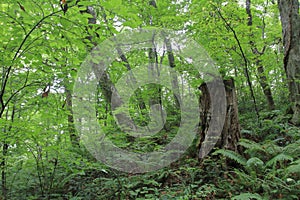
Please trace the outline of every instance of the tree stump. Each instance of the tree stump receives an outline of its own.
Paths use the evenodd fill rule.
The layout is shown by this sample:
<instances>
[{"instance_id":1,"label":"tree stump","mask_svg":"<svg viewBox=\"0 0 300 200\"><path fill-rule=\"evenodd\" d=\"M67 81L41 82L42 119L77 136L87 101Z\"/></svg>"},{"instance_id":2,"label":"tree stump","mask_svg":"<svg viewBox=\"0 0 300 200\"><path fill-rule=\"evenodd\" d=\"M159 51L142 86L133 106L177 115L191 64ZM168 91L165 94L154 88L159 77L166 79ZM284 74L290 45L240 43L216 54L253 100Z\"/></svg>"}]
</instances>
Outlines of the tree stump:
<instances>
[{"instance_id":1,"label":"tree stump","mask_svg":"<svg viewBox=\"0 0 300 200\"><path fill-rule=\"evenodd\" d=\"M238 150L238 142L241 136L240 131L240 127L238 115L238 108L236 95L234 83L233 79L223 81L225 89L226 98L226 102L217 102L226 105L226 114L221 111L219 116L220 120L217 124L214 120L213 124L211 120L212 107L212 103L211 98L218 98L218 94L210 94L208 87L206 83L202 84L199 88L201 90L202 94L200 98L200 117L201 121L200 134L200 141L198 145L199 154L199 158L203 158L208 152L211 148L206 147L208 141L215 147L233 150L237 152ZM209 127L213 125L214 127L215 125L220 126L213 129L218 128L221 133L213 133L213 131L209 131ZM214 91L214 93L222 92L220 91ZM225 116L225 122L224 120ZM223 122L223 124L220 123Z\"/></svg>"}]
</instances>

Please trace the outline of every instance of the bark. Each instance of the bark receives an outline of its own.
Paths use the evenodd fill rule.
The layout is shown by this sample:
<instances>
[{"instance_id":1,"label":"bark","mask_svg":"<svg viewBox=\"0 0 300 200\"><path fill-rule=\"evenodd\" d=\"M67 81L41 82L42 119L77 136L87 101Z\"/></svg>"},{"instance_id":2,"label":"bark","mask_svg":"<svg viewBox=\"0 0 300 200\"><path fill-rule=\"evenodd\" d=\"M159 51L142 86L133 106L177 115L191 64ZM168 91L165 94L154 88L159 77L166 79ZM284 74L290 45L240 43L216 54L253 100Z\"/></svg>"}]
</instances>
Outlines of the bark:
<instances>
[{"instance_id":1,"label":"bark","mask_svg":"<svg viewBox=\"0 0 300 200\"><path fill-rule=\"evenodd\" d=\"M156 48L154 43L154 39L155 35L153 35L152 42L153 46L154 47L149 49L149 55L148 74L148 78L151 79L159 79L159 75L160 75L158 67L158 60ZM154 86L150 87L149 88L150 91L154 91L154 94L150 96L149 102L150 106L157 104L161 104L160 94L161 94L160 90L160 86L154 85L156 86L152 85Z\"/></svg>"},{"instance_id":2,"label":"bark","mask_svg":"<svg viewBox=\"0 0 300 200\"><path fill-rule=\"evenodd\" d=\"M149 99L149 106L155 109L156 109L155 112L160 113L161 118L162 122L164 122L164 118L162 110L162 93L161 86L157 84L151 84L148 88L149 91L151 91L151 95ZM160 73L158 65L159 65L157 52L154 41L155 35L153 35L152 41L153 47L149 49L149 55L148 74L148 78L150 79L154 79L159 80L160 76ZM158 105L158 107L153 107L151 106Z\"/></svg>"},{"instance_id":3,"label":"bark","mask_svg":"<svg viewBox=\"0 0 300 200\"><path fill-rule=\"evenodd\" d=\"M102 73L96 72L97 78L99 80L99 84L103 95L106 101L107 102L111 105L113 110L123 105L123 102L109 76L108 73ZM134 123L130 117L125 114L121 113L119 113L114 116L117 118L118 123L122 128L122 130L127 131L136 131L136 127ZM97 66L95 66L94 70L97 71ZM113 93L114 94L114 98L112 98Z\"/></svg>"},{"instance_id":4,"label":"bark","mask_svg":"<svg viewBox=\"0 0 300 200\"><path fill-rule=\"evenodd\" d=\"M283 62L284 66L284 69L286 73L288 86L290 95L290 101L292 105L293 115L291 121L293 123L296 125L300 125L300 55L300 28L299 5L299 0L278 0L278 5L280 13L282 28L283 41L284 49L284 58Z\"/></svg>"},{"instance_id":5,"label":"bark","mask_svg":"<svg viewBox=\"0 0 300 200\"><path fill-rule=\"evenodd\" d=\"M180 95L178 79L177 75L173 72L171 71L170 75L171 75L172 84L172 88L174 95L176 109L180 109L180 105L181 99ZM169 65L170 67L174 69L176 65L175 64L175 58L173 52L171 43L169 39L167 38L165 38L165 42L167 50Z\"/></svg>"},{"instance_id":6,"label":"bark","mask_svg":"<svg viewBox=\"0 0 300 200\"><path fill-rule=\"evenodd\" d=\"M236 94L235 89L234 80L232 79L228 79L230 80L224 80L224 83L226 95L227 106L225 122L221 135L221 138L217 146L224 147L227 149L233 150L234 151L238 151L237 144L238 146L238 142L241 137L240 127L238 115L238 106Z\"/></svg>"},{"instance_id":7,"label":"bark","mask_svg":"<svg viewBox=\"0 0 300 200\"><path fill-rule=\"evenodd\" d=\"M114 93L116 93L116 96L114 96L114 105L112 105L112 109L114 110L122 106L124 104L123 103L119 95L117 90L110 79L109 74L106 72L102 72L103 76L101 81L102 85L107 88L111 88ZM127 58L124 53L121 47L117 45L116 49L120 58L121 58L122 62L126 68L129 73L130 81L132 85L136 85L137 81L133 74L130 72L132 69ZM136 126L129 116L127 116L124 114L116 114L116 117L118 122L120 126L126 127L130 127L128 130L136 131ZM142 116L144 112L147 108L144 100L142 96L142 92L139 87L134 93L138 103L138 108L140 109L140 113ZM110 33L112 37L114 37L114 33L113 32L109 27L109 23L103 7L100 7L102 12L103 12L102 16L104 21L107 26L107 29ZM106 97L107 102L112 103L110 99L112 94L113 92L105 91L104 92L110 97L108 100ZM106 80L108 81L106 86L105 86L106 82L102 80ZM112 93L110 94L107 93Z\"/></svg>"},{"instance_id":8,"label":"bark","mask_svg":"<svg viewBox=\"0 0 300 200\"><path fill-rule=\"evenodd\" d=\"M225 90L226 96L226 115L224 125L220 123L215 123L216 122L211 123L211 115L212 111L211 104L211 97L215 99L217 94L210 94L206 83L201 85L200 88L202 94L200 98L201 113L200 114L201 122L200 137L200 141L198 149L202 150L199 154L200 158L204 155L208 153L205 149L204 151L202 147L205 141L208 134L210 135L212 134L208 132L211 125L213 124L217 124L218 128L223 126L222 131L220 136L214 138L212 142L215 143L214 147L229 149L234 151L238 151L238 142L241 137L240 130L240 126L238 116L238 110L237 101L234 83L233 79L229 79L224 81ZM219 102L221 104L225 102Z\"/></svg>"},{"instance_id":9,"label":"bark","mask_svg":"<svg viewBox=\"0 0 300 200\"><path fill-rule=\"evenodd\" d=\"M75 128L73 112L72 107L72 94L71 90L70 90L66 87L65 86L66 100L66 105L68 112L67 116L68 124L68 129L70 137L70 140L73 147L79 147L79 141L80 141L79 137L76 132L76 128Z\"/></svg>"},{"instance_id":10,"label":"bark","mask_svg":"<svg viewBox=\"0 0 300 200\"><path fill-rule=\"evenodd\" d=\"M7 128L6 126L2 127L1 126L4 136L2 142L2 150L1 167L1 180L2 196L4 200L7 200L8 193L7 182L7 174L6 170L7 166L7 156L9 149L9 144L7 141L8 137L9 139L9 134L7 134L11 131L13 122L14 122L15 112L15 105L13 105L11 116L11 123ZM9 120L9 109L7 109L6 114L6 120Z\"/></svg>"},{"instance_id":11,"label":"bark","mask_svg":"<svg viewBox=\"0 0 300 200\"><path fill-rule=\"evenodd\" d=\"M274 110L275 108L275 104L273 98L271 89L267 80L267 78L264 72L265 71L260 58L263 55L266 48L266 46L263 47L262 51L259 51L255 42L250 40L249 43L251 47L252 51L252 52L255 56L255 62L257 67L257 71L260 85L266 98L268 105L268 109L270 110ZM251 0L246 0L246 12L248 16L248 21L247 25L250 27L252 27L253 23L252 24L253 19L251 11ZM262 40L264 40L264 29L265 25L264 23L264 19L261 20L263 20L262 35ZM251 36L253 36L252 33Z\"/></svg>"},{"instance_id":12,"label":"bark","mask_svg":"<svg viewBox=\"0 0 300 200\"><path fill-rule=\"evenodd\" d=\"M180 108L180 104L181 100L179 88L178 78L176 74L172 71L170 72L172 83L172 89L174 94L174 98L176 109L177 110L181 109ZM168 58L169 66L174 69L176 65L175 64L175 58L173 53L172 46L170 41L166 36L164 40L166 46ZM159 75L158 67L157 64L158 64L157 53L155 47L154 48L149 50L149 59L153 64L155 61L156 65L156 66L149 66L148 69L153 72L152 75L157 76L154 71L155 70L154 68L156 67L157 73ZM155 0L150 0L149 3L149 5L155 8L157 8L157 5ZM152 18L154 17L150 16L150 25L152 25ZM160 100L154 100L153 98L154 102L158 102ZM153 46L154 44L153 38L153 41Z\"/></svg>"},{"instance_id":13,"label":"bark","mask_svg":"<svg viewBox=\"0 0 300 200\"><path fill-rule=\"evenodd\" d=\"M272 93L270 86L267 81L267 76L266 78L264 67L261 65L260 64L261 61L259 60L257 60L258 67L257 69L259 78L259 82L263 90L263 92L267 100L268 105L268 109L270 110L274 110L275 108L275 104Z\"/></svg>"},{"instance_id":14,"label":"bark","mask_svg":"<svg viewBox=\"0 0 300 200\"><path fill-rule=\"evenodd\" d=\"M111 105L112 105L112 109L115 109L122 106L123 102L120 97L117 90L114 85L110 78L108 73L106 71L102 71L98 66L97 64L93 64L93 68L97 77L101 90L104 95L105 100ZM121 114L116 114L116 118L119 124L122 128L122 130L131 131L135 131L136 127L133 121L126 114L120 113ZM94 7L88 7L86 11L88 13L92 16L88 21L89 24L96 24L97 15L93 8ZM120 48L117 48L120 57L125 64L126 68L129 70L131 69L129 64L125 56ZM134 77L131 77L131 81L133 82L135 81ZM107 22L106 17L104 13L104 19L107 24ZM89 40L92 41L93 37L90 37ZM145 106L140 105L140 107L144 108ZM113 93L114 94L114 98L112 100L112 98Z\"/></svg>"},{"instance_id":15,"label":"bark","mask_svg":"<svg viewBox=\"0 0 300 200\"><path fill-rule=\"evenodd\" d=\"M122 61L127 69L130 73L129 72L130 78L130 80L133 85L136 85L137 83L136 79L132 73L130 72L132 69L127 58L120 47L117 47L117 51ZM143 101L141 90L138 88L135 93L135 97L136 96L139 108L141 111L146 109L146 106L144 100Z\"/></svg>"},{"instance_id":16,"label":"bark","mask_svg":"<svg viewBox=\"0 0 300 200\"><path fill-rule=\"evenodd\" d=\"M1 168L1 183L2 191L2 195L5 200L7 199L7 192L6 175L6 158L8 150L8 143L7 145L6 141L3 141L2 151Z\"/></svg>"}]
</instances>

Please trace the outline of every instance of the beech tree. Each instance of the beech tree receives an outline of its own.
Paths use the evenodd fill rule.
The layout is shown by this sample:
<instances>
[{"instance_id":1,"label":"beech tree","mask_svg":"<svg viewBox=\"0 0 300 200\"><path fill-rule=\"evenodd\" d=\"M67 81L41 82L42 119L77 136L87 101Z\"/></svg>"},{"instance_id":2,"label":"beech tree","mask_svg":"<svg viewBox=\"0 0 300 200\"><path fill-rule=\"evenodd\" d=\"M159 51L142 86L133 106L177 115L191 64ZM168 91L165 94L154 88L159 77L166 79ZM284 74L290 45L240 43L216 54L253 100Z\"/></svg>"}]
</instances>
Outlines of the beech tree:
<instances>
[{"instance_id":1,"label":"beech tree","mask_svg":"<svg viewBox=\"0 0 300 200\"><path fill-rule=\"evenodd\" d=\"M288 86L289 90L290 98L293 114L291 122L297 125L300 125L300 55L300 27L299 4L299 0L278 0L278 5L280 12L282 27L282 32L284 48L284 60L283 58L284 69L286 73Z\"/></svg>"}]
</instances>

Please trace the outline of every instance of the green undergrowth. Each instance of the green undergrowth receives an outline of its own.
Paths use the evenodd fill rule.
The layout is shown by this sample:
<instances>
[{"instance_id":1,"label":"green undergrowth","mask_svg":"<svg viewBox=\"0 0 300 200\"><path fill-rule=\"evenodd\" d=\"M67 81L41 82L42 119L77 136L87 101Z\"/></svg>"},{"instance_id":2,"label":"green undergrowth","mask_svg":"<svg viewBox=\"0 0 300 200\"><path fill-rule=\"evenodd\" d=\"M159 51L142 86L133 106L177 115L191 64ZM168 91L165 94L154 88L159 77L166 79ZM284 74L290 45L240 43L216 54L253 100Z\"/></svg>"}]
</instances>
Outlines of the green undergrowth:
<instances>
[{"instance_id":1,"label":"green undergrowth","mask_svg":"<svg viewBox=\"0 0 300 200\"><path fill-rule=\"evenodd\" d=\"M47 184L40 181L28 180L28 188L16 187L10 195L11 199L55 199L88 200L101 199L105 200L126 199L160 199L164 200L173 199L183 200L202 199L233 199L237 200L250 199L279 199L296 200L300 195L300 128L292 125L276 111L262 116L260 127L256 122L247 122L248 127L243 124L242 138L239 143L240 152L238 153L229 150L217 149L200 162L196 158L185 155L178 161L160 170L143 174L130 174L116 171L94 160L92 156L87 157L87 152L80 151L64 154L66 160L58 164L51 189L44 187L44 195L40 193L41 184ZM118 135L113 142L121 147L134 149L146 152L153 150L164 143L159 144L153 139L133 141L125 135ZM164 136L165 131L155 137L158 141L164 137L167 143L169 139ZM148 148L142 149L143 144L149 144ZM17 181L23 182L26 177ZM35 174L28 169L29 174ZM16 194L24 194L19 196Z\"/></svg>"},{"instance_id":2,"label":"green undergrowth","mask_svg":"<svg viewBox=\"0 0 300 200\"><path fill-rule=\"evenodd\" d=\"M243 137L239 143L241 151L240 153L233 152L229 150L220 149L215 151L201 162L194 158L186 157L166 168L153 172L139 175L127 174L110 170L105 172L105 175L99 175L95 177L84 175L77 177L80 181L73 184L82 184L81 188L72 193L67 194L70 198L77 199L179 199L187 200L192 199L234 199L238 200L247 199L297 199L300 195L300 129L288 123L287 119L275 110L274 112L262 114L261 127L254 123L242 131Z\"/></svg>"}]
</instances>

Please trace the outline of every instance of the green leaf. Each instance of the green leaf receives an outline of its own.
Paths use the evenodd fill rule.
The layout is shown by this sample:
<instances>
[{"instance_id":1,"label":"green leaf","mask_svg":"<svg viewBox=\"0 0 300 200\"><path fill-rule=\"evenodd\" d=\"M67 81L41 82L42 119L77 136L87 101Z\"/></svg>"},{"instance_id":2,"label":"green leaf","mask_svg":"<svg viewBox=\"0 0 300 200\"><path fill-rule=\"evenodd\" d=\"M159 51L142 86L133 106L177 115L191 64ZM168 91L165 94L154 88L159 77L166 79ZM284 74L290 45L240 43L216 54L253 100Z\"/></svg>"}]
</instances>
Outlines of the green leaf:
<instances>
[{"instance_id":1,"label":"green leaf","mask_svg":"<svg viewBox=\"0 0 300 200\"><path fill-rule=\"evenodd\" d=\"M259 200L263 200L263 199L259 194L255 193L242 193L238 195L231 198L233 200L250 200L254 199Z\"/></svg>"},{"instance_id":2,"label":"green leaf","mask_svg":"<svg viewBox=\"0 0 300 200\"><path fill-rule=\"evenodd\" d=\"M244 166L245 166L247 161L246 160L244 157L237 153L233 151L229 150L227 150L221 149L216 151L212 154L215 155L220 154L226 157L227 158L231 159Z\"/></svg>"},{"instance_id":3,"label":"green leaf","mask_svg":"<svg viewBox=\"0 0 300 200\"><path fill-rule=\"evenodd\" d=\"M285 154L284 153L280 153L282 154L277 155L270 160L266 163L266 166L273 166L277 164L277 162L286 161L293 161L293 157Z\"/></svg>"}]
</instances>

